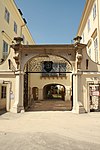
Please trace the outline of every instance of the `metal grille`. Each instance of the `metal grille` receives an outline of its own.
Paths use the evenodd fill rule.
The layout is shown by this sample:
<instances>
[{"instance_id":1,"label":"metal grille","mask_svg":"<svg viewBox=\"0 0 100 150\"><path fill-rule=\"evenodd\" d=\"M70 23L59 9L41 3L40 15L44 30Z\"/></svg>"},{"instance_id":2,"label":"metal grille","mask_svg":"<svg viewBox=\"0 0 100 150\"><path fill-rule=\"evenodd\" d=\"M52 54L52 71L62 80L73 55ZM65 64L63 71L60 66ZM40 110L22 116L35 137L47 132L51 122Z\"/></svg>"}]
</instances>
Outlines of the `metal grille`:
<instances>
[{"instance_id":1,"label":"metal grille","mask_svg":"<svg viewBox=\"0 0 100 150\"><path fill-rule=\"evenodd\" d=\"M28 61L28 71L26 71L24 72L33 73L46 73L44 69L43 71L43 62L46 61L52 61L53 63L53 69L51 71L52 74L55 73L63 74L68 72L72 72L72 66L68 61L63 58L57 56L47 55L48 56L43 56L34 58ZM26 66L25 69L26 70Z\"/></svg>"},{"instance_id":2,"label":"metal grille","mask_svg":"<svg viewBox=\"0 0 100 150\"><path fill-rule=\"evenodd\" d=\"M25 73L24 78L24 107L26 108L28 105L28 75L29 74Z\"/></svg>"}]
</instances>

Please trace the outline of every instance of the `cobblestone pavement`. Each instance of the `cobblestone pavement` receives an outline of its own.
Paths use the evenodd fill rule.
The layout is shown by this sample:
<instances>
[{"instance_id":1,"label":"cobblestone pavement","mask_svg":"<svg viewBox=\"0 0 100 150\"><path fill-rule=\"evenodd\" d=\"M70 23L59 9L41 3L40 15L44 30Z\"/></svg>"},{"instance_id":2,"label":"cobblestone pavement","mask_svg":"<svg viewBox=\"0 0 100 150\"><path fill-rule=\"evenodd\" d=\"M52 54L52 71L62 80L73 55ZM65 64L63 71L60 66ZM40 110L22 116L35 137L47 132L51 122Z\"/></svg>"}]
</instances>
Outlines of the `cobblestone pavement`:
<instances>
[{"instance_id":1,"label":"cobblestone pavement","mask_svg":"<svg viewBox=\"0 0 100 150\"><path fill-rule=\"evenodd\" d=\"M74 114L71 112L62 111L58 112L59 111L52 111L50 112L28 112L16 114L11 113L7 113L0 115L0 150L100 150L100 113L93 113L78 115L79 114Z\"/></svg>"}]
</instances>

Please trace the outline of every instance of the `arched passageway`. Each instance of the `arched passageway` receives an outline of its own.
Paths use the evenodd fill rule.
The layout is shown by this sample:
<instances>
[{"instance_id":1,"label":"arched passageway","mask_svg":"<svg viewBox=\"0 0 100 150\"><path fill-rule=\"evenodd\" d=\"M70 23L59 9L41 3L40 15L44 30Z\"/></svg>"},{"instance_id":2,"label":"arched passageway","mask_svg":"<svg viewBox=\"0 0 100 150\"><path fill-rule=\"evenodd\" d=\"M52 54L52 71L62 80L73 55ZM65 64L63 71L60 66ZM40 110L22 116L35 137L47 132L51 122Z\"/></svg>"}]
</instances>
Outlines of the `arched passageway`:
<instances>
[{"instance_id":1,"label":"arched passageway","mask_svg":"<svg viewBox=\"0 0 100 150\"><path fill-rule=\"evenodd\" d=\"M65 87L63 85L57 84L49 84L45 86L44 85L43 92L43 96L45 100L65 100Z\"/></svg>"},{"instance_id":2,"label":"arched passageway","mask_svg":"<svg viewBox=\"0 0 100 150\"><path fill-rule=\"evenodd\" d=\"M66 59L53 55L41 55L43 56L35 57L34 57L27 62L25 66L25 75L24 80L25 78L24 85L24 104L27 104L23 106L26 107L30 107L34 104L35 106L36 102L38 105L41 100L41 107L43 103L43 108L45 111L45 106L47 107L48 104L47 104L46 100L49 100L50 104L49 102L51 109L52 111L55 104L55 100L56 102L56 104L60 106L60 101L61 103L61 108L63 104L64 106L64 110L66 109L64 101L69 100L70 100L71 95L65 91L71 91L71 80L72 66L70 62ZM46 70L51 64L52 61L52 66L50 70ZM50 99L53 103L51 104ZM40 109L40 104L39 106L39 111ZM38 88L38 92L37 94L37 90ZM52 105L52 107L51 107L50 105ZM61 110L63 110L62 107Z\"/></svg>"},{"instance_id":3,"label":"arched passageway","mask_svg":"<svg viewBox=\"0 0 100 150\"><path fill-rule=\"evenodd\" d=\"M81 80L83 85L83 79L79 71L86 70L85 65L86 59L89 59L86 54L85 52L86 48L86 45L78 43L78 38L75 44L55 45L57 44L51 45L21 45L21 39L19 38L16 41L17 43L11 47L14 49L13 57L15 61L16 62L12 63L13 59L12 58L9 64L9 68L14 72L14 76L15 80L13 82L14 86L11 87L18 87L12 90L15 94L15 96L13 106L11 111L14 112L19 112L24 111L25 105L26 103L26 107L30 105L30 102L34 100L33 98L32 100L32 88L35 87L39 88L38 92L38 101L43 99L43 96L47 98L47 95L43 95L43 87L48 84L57 83L58 85L62 84L66 88L65 101L61 101L64 102L71 101L71 97L73 98L74 96L73 109L74 111L81 109L75 104L79 104L81 103L77 103L82 99L82 94L83 89L81 88L84 86L78 86L81 82ZM61 94L58 96L64 100L64 99ZM81 93L78 94L78 87L81 92ZM57 92L57 90L55 87L53 91ZM91 69L90 65L89 63L89 68L91 72ZM72 96L71 96L70 92L72 89ZM13 64L15 67L14 71L13 69ZM95 69L93 70L97 70L95 65L94 64ZM85 55L83 58L83 54ZM7 65L7 69L8 71L8 67ZM10 72L9 75L11 74Z\"/></svg>"}]
</instances>

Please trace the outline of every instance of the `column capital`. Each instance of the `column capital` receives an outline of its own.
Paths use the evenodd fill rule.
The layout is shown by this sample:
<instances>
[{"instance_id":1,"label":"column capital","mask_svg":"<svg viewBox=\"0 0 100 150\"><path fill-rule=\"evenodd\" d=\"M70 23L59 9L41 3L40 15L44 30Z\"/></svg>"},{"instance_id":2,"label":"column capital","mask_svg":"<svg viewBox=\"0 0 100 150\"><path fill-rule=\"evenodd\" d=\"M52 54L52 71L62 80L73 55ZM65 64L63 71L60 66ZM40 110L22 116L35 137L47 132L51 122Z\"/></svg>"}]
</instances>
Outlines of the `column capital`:
<instances>
[{"instance_id":1,"label":"column capital","mask_svg":"<svg viewBox=\"0 0 100 150\"><path fill-rule=\"evenodd\" d=\"M24 71L19 70L15 72L15 75L24 75L25 74Z\"/></svg>"}]
</instances>

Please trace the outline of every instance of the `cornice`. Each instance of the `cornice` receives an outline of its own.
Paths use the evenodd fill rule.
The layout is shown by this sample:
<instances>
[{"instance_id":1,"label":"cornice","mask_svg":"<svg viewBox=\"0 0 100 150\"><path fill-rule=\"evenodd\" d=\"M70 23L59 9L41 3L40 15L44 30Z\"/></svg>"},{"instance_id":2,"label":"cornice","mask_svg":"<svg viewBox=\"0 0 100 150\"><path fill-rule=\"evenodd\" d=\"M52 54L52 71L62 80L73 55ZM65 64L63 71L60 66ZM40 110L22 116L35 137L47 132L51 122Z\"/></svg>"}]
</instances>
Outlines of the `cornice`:
<instances>
[{"instance_id":1,"label":"cornice","mask_svg":"<svg viewBox=\"0 0 100 150\"><path fill-rule=\"evenodd\" d=\"M16 0L10 0L9 2L11 3L16 12L20 19L22 23L23 26L25 24L23 18L19 12L18 7L15 1ZM35 42L33 38L27 25L26 23L25 27L27 31L27 32L31 38L34 44L35 44Z\"/></svg>"},{"instance_id":2,"label":"cornice","mask_svg":"<svg viewBox=\"0 0 100 150\"><path fill-rule=\"evenodd\" d=\"M83 31L88 18L90 14L92 8L95 1L96 0L86 0L86 2L82 15L80 23L78 28L77 35L81 36L82 32Z\"/></svg>"},{"instance_id":3,"label":"cornice","mask_svg":"<svg viewBox=\"0 0 100 150\"><path fill-rule=\"evenodd\" d=\"M44 50L52 50L50 51L55 50L68 50L66 51L70 50L73 51L77 49L77 48L82 49L86 47L86 45L84 44L78 43L74 43L76 44L58 44L44 45L24 45L18 44L11 46L15 51L15 52L19 52L23 51L21 52L28 51L26 52L32 51L36 51L41 50L39 51Z\"/></svg>"}]
</instances>

